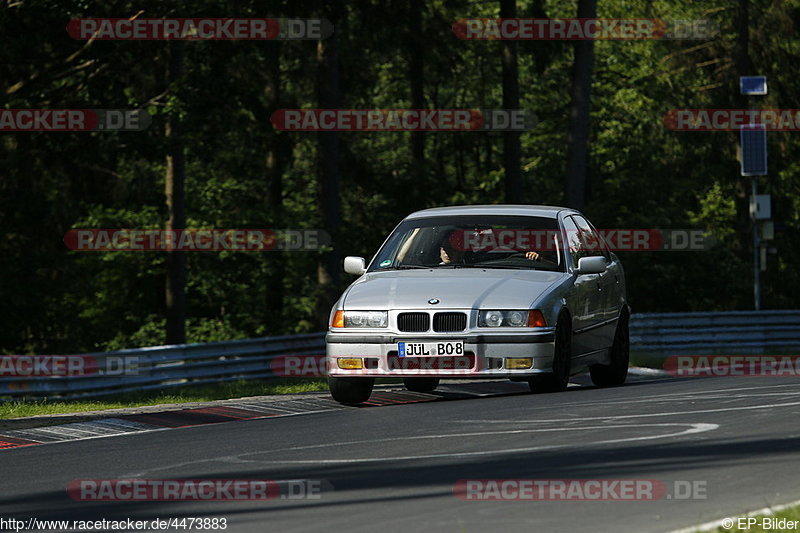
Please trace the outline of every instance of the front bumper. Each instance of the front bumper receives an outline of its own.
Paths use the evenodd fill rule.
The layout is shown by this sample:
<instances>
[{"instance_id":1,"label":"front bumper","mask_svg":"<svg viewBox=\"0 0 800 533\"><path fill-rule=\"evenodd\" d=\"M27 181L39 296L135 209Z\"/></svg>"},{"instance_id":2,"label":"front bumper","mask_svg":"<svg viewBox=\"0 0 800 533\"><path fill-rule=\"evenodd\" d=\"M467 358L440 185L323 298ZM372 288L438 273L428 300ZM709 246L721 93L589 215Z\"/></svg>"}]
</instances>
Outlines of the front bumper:
<instances>
[{"instance_id":1,"label":"front bumper","mask_svg":"<svg viewBox=\"0 0 800 533\"><path fill-rule=\"evenodd\" d=\"M398 377L426 375L445 378L452 377L464 378L475 377L521 378L551 372L554 349L554 328L537 328L536 331L510 332L506 330L502 332L471 331L454 334L445 333L429 334L390 332L373 333L361 331L357 332L329 331L326 337L327 368L330 376ZM398 342L439 342L444 341L464 341L465 355L460 357L398 357ZM342 369L336 361L340 358L361 358L364 362L364 369ZM530 358L532 362L531 368L511 369L505 365L508 358L521 359Z\"/></svg>"}]
</instances>

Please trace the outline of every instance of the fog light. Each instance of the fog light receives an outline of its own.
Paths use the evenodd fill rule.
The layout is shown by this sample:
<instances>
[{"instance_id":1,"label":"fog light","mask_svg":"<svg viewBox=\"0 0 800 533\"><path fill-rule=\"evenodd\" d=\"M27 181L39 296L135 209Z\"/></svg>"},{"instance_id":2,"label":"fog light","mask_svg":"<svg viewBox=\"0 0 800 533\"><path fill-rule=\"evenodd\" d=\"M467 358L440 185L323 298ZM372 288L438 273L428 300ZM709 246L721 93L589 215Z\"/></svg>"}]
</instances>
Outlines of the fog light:
<instances>
[{"instance_id":1,"label":"fog light","mask_svg":"<svg viewBox=\"0 0 800 533\"><path fill-rule=\"evenodd\" d=\"M505 358L505 365L507 369L526 369L531 368L533 362L532 358Z\"/></svg>"},{"instance_id":2,"label":"fog light","mask_svg":"<svg viewBox=\"0 0 800 533\"><path fill-rule=\"evenodd\" d=\"M349 370L354 369L363 369L363 362L361 358L338 358L337 361L338 367L341 369L345 369Z\"/></svg>"}]
</instances>

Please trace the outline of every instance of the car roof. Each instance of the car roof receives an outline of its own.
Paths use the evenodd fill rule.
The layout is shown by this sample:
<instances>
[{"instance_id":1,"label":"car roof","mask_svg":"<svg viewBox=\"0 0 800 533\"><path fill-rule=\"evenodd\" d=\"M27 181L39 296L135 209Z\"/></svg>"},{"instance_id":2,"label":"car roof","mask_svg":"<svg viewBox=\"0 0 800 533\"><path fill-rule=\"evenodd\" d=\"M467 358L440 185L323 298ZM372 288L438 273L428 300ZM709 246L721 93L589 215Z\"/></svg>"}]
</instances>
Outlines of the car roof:
<instances>
[{"instance_id":1,"label":"car roof","mask_svg":"<svg viewBox=\"0 0 800 533\"><path fill-rule=\"evenodd\" d=\"M431 208L415 212L407 216L406 219L412 219L436 216L481 215L502 215L533 216L547 218L557 218L559 213L563 211L574 213L579 213L576 211L565 207L538 205L466 205L462 206L455 206Z\"/></svg>"}]
</instances>

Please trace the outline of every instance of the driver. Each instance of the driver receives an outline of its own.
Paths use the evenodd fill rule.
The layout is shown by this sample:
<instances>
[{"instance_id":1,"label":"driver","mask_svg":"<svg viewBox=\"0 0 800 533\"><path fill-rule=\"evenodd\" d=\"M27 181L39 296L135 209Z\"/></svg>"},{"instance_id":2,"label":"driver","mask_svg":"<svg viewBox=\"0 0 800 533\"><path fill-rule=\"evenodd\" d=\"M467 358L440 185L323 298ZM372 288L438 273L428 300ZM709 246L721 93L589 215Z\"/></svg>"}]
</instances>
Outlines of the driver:
<instances>
[{"instance_id":1,"label":"driver","mask_svg":"<svg viewBox=\"0 0 800 533\"><path fill-rule=\"evenodd\" d=\"M459 249L451 243L449 239L445 239L445 240L440 247L440 253L441 265L454 264L465 264L464 260L465 250Z\"/></svg>"},{"instance_id":2,"label":"driver","mask_svg":"<svg viewBox=\"0 0 800 533\"><path fill-rule=\"evenodd\" d=\"M541 259L541 255L539 253L532 251L529 251L525 252L525 258L531 260L535 260L537 261Z\"/></svg>"},{"instance_id":3,"label":"driver","mask_svg":"<svg viewBox=\"0 0 800 533\"><path fill-rule=\"evenodd\" d=\"M457 264L465 264L465 255L466 249L464 245L464 230L458 229L454 229L447 232L440 243L439 256L441 261L440 265Z\"/></svg>"}]
</instances>

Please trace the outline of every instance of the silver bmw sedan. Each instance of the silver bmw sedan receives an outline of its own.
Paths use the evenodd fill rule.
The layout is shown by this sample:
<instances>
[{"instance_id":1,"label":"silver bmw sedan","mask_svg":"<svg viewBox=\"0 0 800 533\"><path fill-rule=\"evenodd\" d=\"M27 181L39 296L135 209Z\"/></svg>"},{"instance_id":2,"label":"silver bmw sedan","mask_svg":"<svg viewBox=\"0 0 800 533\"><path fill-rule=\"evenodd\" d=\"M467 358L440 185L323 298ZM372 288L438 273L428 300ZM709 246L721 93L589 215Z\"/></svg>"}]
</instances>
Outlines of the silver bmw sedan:
<instances>
[{"instance_id":1,"label":"silver bmw sedan","mask_svg":"<svg viewBox=\"0 0 800 533\"><path fill-rule=\"evenodd\" d=\"M367 266L364 257L346 257L344 271L359 276L344 292L332 309L326 341L329 388L334 399L350 405L368 400L376 377L402 377L407 389L418 392L433 391L441 378L506 378L517 381L528 381L533 392L564 391L571 375L589 370L593 382L600 386L623 385L627 375L629 355L629 315L622 264L588 220L577 210L549 206L493 205L485 206L459 206L429 209L412 213L395 228Z\"/></svg>"}]
</instances>

